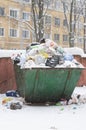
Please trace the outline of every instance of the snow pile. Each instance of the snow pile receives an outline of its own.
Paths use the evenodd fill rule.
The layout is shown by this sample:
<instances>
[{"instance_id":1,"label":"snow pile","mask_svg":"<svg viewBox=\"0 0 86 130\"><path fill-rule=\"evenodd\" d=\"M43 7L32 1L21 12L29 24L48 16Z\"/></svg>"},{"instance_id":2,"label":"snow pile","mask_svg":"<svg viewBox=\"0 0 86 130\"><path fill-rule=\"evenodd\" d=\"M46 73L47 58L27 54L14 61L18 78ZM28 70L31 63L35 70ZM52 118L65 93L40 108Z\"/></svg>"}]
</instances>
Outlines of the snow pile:
<instances>
[{"instance_id":1,"label":"snow pile","mask_svg":"<svg viewBox=\"0 0 86 130\"><path fill-rule=\"evenodd\" d=\"M80 55L82 57L84 55L84 51L80 48L76 47L73 47L69 48L64 48L64 51L73 55Z\"/></svg>"},{"instance_id":2,"label":"snow pile","mask_svg":"<svg viewBox=\"0 0 86 130\"><path fill-rule=\"evenodd\" d=\"M20 53L25 53L25 50L0 50L0 55L1 59L3 57L11 57L14 53L16 55Z\"/></svg>"},{"instance_id":3,"label":"snow pile","mask_svg":"<svg viewBox=\"0 0 86 130\"><path fill-rule=\"evenodd\" d=\"M18 65L22 68L30 68L37 67L39 68L42 67L40 68L44 67L48 68L49 67L54 68L67 67L71 68L69 67L82 68L83 66L81 64L74 59L73 55L61 47L56 44L56 43L49 39L47 39L46 38L45 43L39 44L37 43L29 45L26 49L26 53L19 54L16 56L17 55L13 55L11 58L15 61L13 62L18 64L16 65Z\"/></svg>"}]
</instances>

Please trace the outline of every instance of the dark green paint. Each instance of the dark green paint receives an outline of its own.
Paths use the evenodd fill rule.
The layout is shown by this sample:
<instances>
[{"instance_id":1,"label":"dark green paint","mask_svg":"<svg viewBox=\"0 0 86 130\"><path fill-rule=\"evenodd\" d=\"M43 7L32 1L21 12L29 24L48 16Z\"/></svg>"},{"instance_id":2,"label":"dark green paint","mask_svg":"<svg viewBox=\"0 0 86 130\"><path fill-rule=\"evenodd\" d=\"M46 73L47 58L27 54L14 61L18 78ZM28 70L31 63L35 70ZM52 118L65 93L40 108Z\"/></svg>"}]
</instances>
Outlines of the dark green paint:
<instances>
[{"instance_id":1,"label":"dark green paint","mask_svg":"<svg viewBox=\"0 0 86 130\"><path fill-rule=\"evenodd\" d=\"M73 91L76 85L78 80L79 80L82 69L78 68L40 68L24 69L20 69L19 66L15 65L14 64L15 69L15 73L16 77L17 86L19 94L23 97L25 97L26 101L36 103L52 102L56 102L60 100L62 98L68 99L70 98Z\"/></svg>"}]
</instances>

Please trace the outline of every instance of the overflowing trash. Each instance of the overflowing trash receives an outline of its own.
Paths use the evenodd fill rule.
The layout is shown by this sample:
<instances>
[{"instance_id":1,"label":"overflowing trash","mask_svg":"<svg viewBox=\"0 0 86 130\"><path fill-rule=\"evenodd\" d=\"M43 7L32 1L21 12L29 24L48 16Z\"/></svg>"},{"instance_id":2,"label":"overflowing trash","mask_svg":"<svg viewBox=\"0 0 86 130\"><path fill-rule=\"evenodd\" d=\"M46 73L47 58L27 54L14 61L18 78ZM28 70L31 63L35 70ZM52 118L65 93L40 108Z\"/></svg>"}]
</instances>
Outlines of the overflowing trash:
<instances>
[{"instance_id":1,"label":"overflowing trash","mask_svg":"<svg viewBox=\"0 0 86 130\"><path fill-rule=\"evenodd\" d=\"M77 68L83 68L83 65L79 63L79 62L74 59L74 56L69 53L65 51L64 50L63 48L59 46L53 41L49 39L46 39L41 42L39 43L33 43L29 44L26 48L26 52L25 53L21 53L16 55L14 55L11 57L14 62L14 64L17 64L21 69L26 68L30 68L28 69L35 68L74 68L72 67ZM61 105L72 104L73 98L72 98L68 101L63 100L65 101L62 101L61 99L60 103ZM15 106L14 103L13 105ZM23 86L25 86L24 84Z\"/></svg>"},{"instance_id":2,"label":"overflowing trash","mask_svg":"<svg viewBox=\"0 0 86 130\"><path fill-rule=\"evenodd\" d=\"M25 68L41 67L49 67L53 68L58 67L82 67L82 65L74 59L73 55L70 54L65 51L64 50L63 48L59 46L53 41L49 39L44 39L39 42L41 43L37 43L37 42L29 44L26 48L26 50L25 54L23 53L18 54L16 55L12 55L12 57L11 57L14 62L14 64L16 64L20 66L22 68L20 69Z\"/></svg>"}]
</instances>

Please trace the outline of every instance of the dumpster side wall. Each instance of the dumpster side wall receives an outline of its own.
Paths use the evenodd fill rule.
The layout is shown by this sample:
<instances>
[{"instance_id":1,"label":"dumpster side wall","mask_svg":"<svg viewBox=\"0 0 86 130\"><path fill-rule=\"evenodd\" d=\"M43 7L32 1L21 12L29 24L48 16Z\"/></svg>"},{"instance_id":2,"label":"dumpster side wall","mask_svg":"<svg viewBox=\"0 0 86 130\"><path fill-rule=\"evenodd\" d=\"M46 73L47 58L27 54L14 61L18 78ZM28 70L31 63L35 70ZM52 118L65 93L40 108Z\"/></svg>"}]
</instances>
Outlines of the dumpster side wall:
<instances>
[{"instance_id":1,"label":"dumpster side wall","mask_svg":"<svg viewBox=\"0 0 86 130\"><path fill-rule=\"evenodd\" d=\"M77 86L81 86L85 85L86 87L86 68L84 71L83 69L79 80ZM74 58L79 62L85 67L86 67L86 57L82 57L78 55L74 56Z\"/></svg>"},{"instance_id":2,"label":"dumpster side wall","mask_svg":"<svg viewBox=\"0 0 86 130\"><path fill-rule=\"evenodd\" d=\"M9 90L16 90L17 87L15 77L14 66L10 57L2 57L4 58L0 58L0 93L4 93ZM77 84L77 86L81 86L86 85L86 70L83 70L81 74L80 78ZM75 59L81 63L86 67L86 57L82 57L78 55L73 56L75 57Z\"/></svg>"},{"instance_id":3,"label":"dumpster side wall","mask_svg":"<svg viewBox=\"0 0 86 130\"><path fill-rule=\"evenodd\" d=\"M27 102L37 103L52 102L56 102L62 98L69 100L74 89L81 74L82 69L78 68L40 68L24 69L20 69L20 67L15 64L14 66L15 68L15 72L17 84L18 89L17 89L19 94L23 97L24 97Z\"/></svg>"},{"instance_id":4,"label":"dumpster side wall","mask_svg":"<svg viewBox=\"0 0 86 130\"><path fill-rule=\"evenodd\" d=\"M16 82L15 78L14 67L12 61L10 57L3 57L5 58L0 58L0 93L4 93L9 90L16 90Z\"/></svg>"}]
</instances>

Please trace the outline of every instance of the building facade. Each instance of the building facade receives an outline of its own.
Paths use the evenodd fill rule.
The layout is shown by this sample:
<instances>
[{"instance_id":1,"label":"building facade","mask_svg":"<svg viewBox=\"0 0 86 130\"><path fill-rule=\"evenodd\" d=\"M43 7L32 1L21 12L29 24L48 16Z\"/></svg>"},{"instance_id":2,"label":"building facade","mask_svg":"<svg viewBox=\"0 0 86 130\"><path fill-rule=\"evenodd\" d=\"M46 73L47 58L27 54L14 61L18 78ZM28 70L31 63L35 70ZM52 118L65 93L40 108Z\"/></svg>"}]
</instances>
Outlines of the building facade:
<instances>
[{"instance_id":1,"label":"building facade","mask_svg":"<svg viewBox=\"0 0 86 130\"><path fill-rule=\"evenodd\" d=\"M3 0L5 1L0 0L0 48L3 49L25 49L28 44L35 41L34 33L34 29L32 25L31 10L31 0ZM51 0L50 6L49 4L48 6L47 13L46 13L44 29L45 29L44 37L47 38L54 40L57 44L63 47L69 47L69 34L66 22L61 1L55 0ZM83 48L83 28L81 25L83 24L77 24L77 27L75 28L78 28L77 34L79 37L77 41L76 39L75 45L80 47ZM83 23L83 18L80 17L80 21L78 21ZM69 13L67 16L69 20Z\"/></svg>"}]
</instances>

